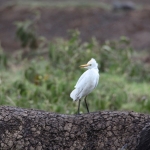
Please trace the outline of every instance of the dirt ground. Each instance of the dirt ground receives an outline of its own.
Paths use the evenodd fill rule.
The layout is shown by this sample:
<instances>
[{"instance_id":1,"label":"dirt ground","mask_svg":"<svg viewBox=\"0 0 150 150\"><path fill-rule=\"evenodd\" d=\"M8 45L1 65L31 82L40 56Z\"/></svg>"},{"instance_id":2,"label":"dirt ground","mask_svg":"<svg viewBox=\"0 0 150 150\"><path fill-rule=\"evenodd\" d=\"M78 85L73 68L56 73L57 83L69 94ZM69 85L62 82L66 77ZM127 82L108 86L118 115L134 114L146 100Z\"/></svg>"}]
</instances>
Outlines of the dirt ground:
<instances>
[{"instance_id":1,"label":"dirt ground","mask_svg":"<svg viewBox=\"0 0 150 150\"><path fill-rule=\"evenodd\" d=\"M121 36L124 35L130 38L132 42L133 47L138 50L148 50L150 54L150 0L137 1L135 0L136 4L138 3L143 4L142 9L137 9L130 11L120 11L114 12L114 11L96 7L92 7L78 8L80 7L56 8L40 7L30 8L26 6L19 6L15 5L4 7L0 7L0 39L1 45L6 52L12 52L20 48L19 42L16 38L15 31L16 33L16 28L14 24L17 21L22 21L28 19L32 19L34 15L33 16L33 12L37 10L40 12L41 16L37 24L37 30L38 34L44 36L50 40L51 40L57 37L61 37L68 38L68 32L67 34L68 29L78 29L81 33L81 38L84 40L88 40L92 37L96 37L101 44L106 40L111 39L117 39ZM107 0L107 4L111 1ZM0 0L0 4L3 2Z\"/></svg>"}]
</instances>

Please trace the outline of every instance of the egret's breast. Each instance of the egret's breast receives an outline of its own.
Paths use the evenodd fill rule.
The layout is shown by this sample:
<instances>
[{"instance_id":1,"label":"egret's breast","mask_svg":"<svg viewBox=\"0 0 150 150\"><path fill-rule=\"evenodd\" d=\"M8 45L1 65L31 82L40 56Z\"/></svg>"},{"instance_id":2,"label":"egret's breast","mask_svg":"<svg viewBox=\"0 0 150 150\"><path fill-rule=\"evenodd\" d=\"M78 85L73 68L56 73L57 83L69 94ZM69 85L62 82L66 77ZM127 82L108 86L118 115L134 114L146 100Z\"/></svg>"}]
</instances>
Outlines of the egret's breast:
<instances>
[{"instance_id":1,"label":"egret's breast","mask_svg":"<svg viewBox=\"0 0 150 150\"><path fill-rule=\"evenodd\" d=\"M82 93L82 96L85 96L92 92L93 90L96 86L98 82L99 76L98 72L93 69L89 69L91 70L88 70L88 74L85 81L86 81L83 87L82 91L81 95Z\"/></svg>"}]
</instances>

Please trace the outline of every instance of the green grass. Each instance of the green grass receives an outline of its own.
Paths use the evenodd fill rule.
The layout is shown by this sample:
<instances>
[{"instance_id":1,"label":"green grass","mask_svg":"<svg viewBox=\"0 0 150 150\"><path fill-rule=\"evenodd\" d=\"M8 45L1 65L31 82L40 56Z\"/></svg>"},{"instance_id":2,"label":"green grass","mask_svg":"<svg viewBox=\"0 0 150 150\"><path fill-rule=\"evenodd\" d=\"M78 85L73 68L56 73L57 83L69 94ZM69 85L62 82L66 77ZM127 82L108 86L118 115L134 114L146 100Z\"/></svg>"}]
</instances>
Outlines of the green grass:
<instances>
[{"instance_id":1,"label":"green grass","mask_svg":"<svg viewBox=\"0 0 150 150\"><path fill-rule=\"evenodd\" d=\"M57 67L62 64L54 64L48 59L34 58L34 62L33 60L28 61L25 66L20 67L14 71L11 69L5 69L1 72L0 77L1 81L0 86L0 105L8 105L21 107L28 108L32 108L46 110L52 112L56 112L68 114L72 114L76 113L78 102L73 102L69 95L74 88L74 86L77 80L84 71L84 70L79 68L74 65L67 64L69 69L68 70ZM101 75L98 86L88 97L87 100L89 104L90 111L111 110L124 110L142 112L150 112L150 95L149 88L150 90L150 85L147 81L137 82L134 81L130 82L124 75L120 75L112 73L107 72L105 73L100 73ZM29 68L34 68L36 72L28 72L28 76L30 76L33 78L30 78L25 75ZM81 112L86 112L85 106L82 100L81 107ZM79 63L74 60L78 67L82 63ZM86 58L84 62L85 64L88 60Z\"/></svg>"},{"instance_id":2,"label":"green grass","mask_svg":"<svg viewBox=\"0 0 150 150\"><path fill-rule=\"evenodd\" d=\"M70 96L71 91L73 90L76 83L81 74L86 70L79 68L79 65L83 64L89 61L92 57L96 59L99 65L100 73L100 78L98 86L88 97L87 100L89 105L90 111L111 110L123 110L150 113L150 73L148 68L141 62L137 61L133 61L135 52L131 47L128 38L122 37L117 41L108 41L102 45L99 45L97 41L93 39L89 42L81 42L78 31L71 31L70 39L68 40L59 39L54 42L44 41L35 47L31 46L31 38L27 39L30 32L25 28L19 25L19 35L21 43L26 42L25 46L30 50L25 58L21 56L21 53L12 57L8 57L1 49L0 54L0 105L9 105L18 107L40 109L48 111L69 114L75 114L77 111L78 102L73 102ZM81 107L81 112L86 112L85 105L82 100ZM32 37L35 43L38 43L39 37L34 37L34 31Z\"/></svg>"},{"instance_id":3,"label":"green grass","mask_svg":"<svg viewBox=\"0 0 150 150\"><path fill-rule=\"evenodd\" d=\"M77 111L77 107L78 103L72 101L72 100L69 96L70 92L72 91L75 84L80 75L82 74L83 70L80 69L69 72L65 72L56 68L50 69L47 73L49 77L45 83L38 85L31 83L25 78L23 73L25 68L20 69L16 73L9 70L1 72L1 81L0 92L1 98L0 105L8 105L21 107L28 108L32 108L45 110L55 112L73 114ZM97 88L88 96L87 100L89 104L90 111L109 110L131 110L139 112L150 112L150 95L149 91L150 87L149 83L143 82L139 83L133 82L128 82L123 76L119 75L115 75L107 73L101 73L100 81ZM42 60L42 61L35 62L38 69L43 73L42 69L46 66L50 66L48 60L46 61ZM81 112L86 112L84 103L82 103L81 108Z\"/></svg>"}]
</instances>

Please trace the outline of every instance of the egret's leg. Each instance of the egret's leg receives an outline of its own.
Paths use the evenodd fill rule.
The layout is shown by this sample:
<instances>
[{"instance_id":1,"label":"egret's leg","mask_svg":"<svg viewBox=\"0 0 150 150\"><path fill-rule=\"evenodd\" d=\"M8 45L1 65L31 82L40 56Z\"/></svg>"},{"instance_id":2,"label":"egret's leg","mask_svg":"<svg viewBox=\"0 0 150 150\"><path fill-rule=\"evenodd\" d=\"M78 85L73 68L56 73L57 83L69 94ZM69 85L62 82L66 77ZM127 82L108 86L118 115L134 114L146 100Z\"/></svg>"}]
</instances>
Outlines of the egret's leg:
<instances>
[{"instance_id":1,"label":"egret's leg","mask_svg":"<svg viewBox=\"0 0 150 150\"><path fill-rule=\"evenodd\" d=\"M81 99L79 99L78 108L78 114L80 114L80 103Z\"/></svg>"},{"instance_id":2,"label":"egret's leg","mask_svg":"<svg viewBox=\"0 0 150 150\"><path fill-rule=\"evenodd\" d=\"M84 99L86 106L88 114L89 112L89 110L86 100L87 95Z\"/></svg>"}]
</instances>

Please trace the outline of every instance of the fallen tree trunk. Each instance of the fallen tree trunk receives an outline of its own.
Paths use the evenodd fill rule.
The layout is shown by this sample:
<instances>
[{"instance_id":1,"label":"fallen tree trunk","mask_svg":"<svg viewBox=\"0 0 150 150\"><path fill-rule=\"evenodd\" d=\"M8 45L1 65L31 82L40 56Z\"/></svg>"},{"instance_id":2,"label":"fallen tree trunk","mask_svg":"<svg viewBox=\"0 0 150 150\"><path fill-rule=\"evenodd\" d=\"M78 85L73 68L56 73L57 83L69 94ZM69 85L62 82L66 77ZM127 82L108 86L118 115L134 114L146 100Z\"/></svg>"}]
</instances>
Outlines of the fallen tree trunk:
<instances>
[{"instance_id":1,"label":"fallen tree trunk","mask_svg":"<svg viewBox=\"0 0 150 150\"><path fill-rule=\"evenodd\" d=\"M138 135L144 127L147 122L150 122L150 116L146 114L140 114L133 112L121 112L117 111L111 112L110 111L96 112L88 114L76 115L68 115L52 113L47 112L43 111L37 110L24 109L6 106L2 106L0 109L0 149L25 150L73 150L120 150L123 146L130 150L135 150L137 143L137 139Z\"/></svg>"},{"instance_id":2,"label":"fallen tree trunk","mask_svg":"<svg viewBox=\"0 0 150 150\"><path fill-rule=\"evenodd\" d=\"M142 130L138 138L138 142L137 145L136 150L150 150L150 123L149 123L146 125L145 126Z\"/></svg>"}]
</instances>

